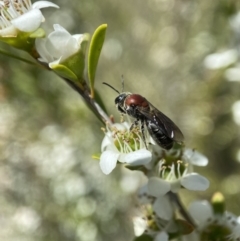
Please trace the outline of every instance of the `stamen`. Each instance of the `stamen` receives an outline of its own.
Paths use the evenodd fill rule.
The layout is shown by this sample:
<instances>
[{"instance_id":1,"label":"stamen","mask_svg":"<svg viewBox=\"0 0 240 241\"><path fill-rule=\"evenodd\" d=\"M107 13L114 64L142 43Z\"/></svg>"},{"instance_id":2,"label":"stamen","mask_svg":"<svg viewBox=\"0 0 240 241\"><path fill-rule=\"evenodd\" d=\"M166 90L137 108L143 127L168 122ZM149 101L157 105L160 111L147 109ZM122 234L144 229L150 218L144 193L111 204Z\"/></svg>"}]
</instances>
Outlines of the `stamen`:
<instances>
[{"instance_id":1,"label":"stamen","mask_svg":"<svg viewBox=\"0 0 240 241\"><path fill-rule=\"evenodd\" d=\"M162 175L161 175L164 180L165 177L165 173L166 167L164 165L162 168Z\"/></svg>"},{"instance_id":2,"label":"stamen","mask_svg":"<svg viewBox=\"0 0 240 241\"><path fill-rule=\"evenodd\" d=\"M120 147L120 152L123 152L123 148L124 149L119 139L118 135L116 135L116 140L117 140Z\"/></svg>"},{"instance_id":3,"label":"stamen","mask_svg":"<svg viewBox=\"0 0 240 241\"><path fill-rule=\"evenodd\" d=\"M181 161L177 161L177 170L178 178L182 177L181 176L180 168L181 166Z\"/></svg>"},{"instance_id":4,"label":"stamen","mask_svg":"<svg viewBox=\"0 0 240 241\"><path fill-rule=\"evenodd\" d=\"M167 181L177 179L175 173L175 167L173 163L171 167L169 167L170 169L170 171L168 175L167 176L166 180L169 180Z\"/></svg>"},{"instance_id":5,"label":"stamen","mask_svg":"<svg viewBox=\"0 0 240 241\"><path fill-rule=\"evenodd\" d=\"M133 151L129 144L126 142L125 144L126 148L126 152L124 153L132 152L133 152Z\"/></svg>"}]
</instances>

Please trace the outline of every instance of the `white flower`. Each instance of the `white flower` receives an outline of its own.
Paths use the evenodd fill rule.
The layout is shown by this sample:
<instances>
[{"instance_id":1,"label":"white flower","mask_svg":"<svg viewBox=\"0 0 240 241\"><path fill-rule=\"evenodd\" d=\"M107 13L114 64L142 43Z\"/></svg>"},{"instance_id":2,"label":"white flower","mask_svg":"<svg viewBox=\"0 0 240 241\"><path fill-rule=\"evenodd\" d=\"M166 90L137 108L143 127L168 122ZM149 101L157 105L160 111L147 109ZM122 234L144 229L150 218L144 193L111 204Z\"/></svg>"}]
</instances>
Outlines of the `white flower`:
<instances>
[{"instance_id":1,"label":"white flower","mask_svg":"<svg viewBox=\"0 0 240 241\"><path fill-rule=\"evenodd\" d=\"M145 231L147 227L147 220L142 217L138 216L134 217L133 218L133 225L135 236L139 236L143 234Z\"/></svg>"},{"instance_id":2,"label":"white flower","mask_svg":"<svg viewBox=\"0 0 240 241\"><path fill-rule=\"evenodd\" d=\"M207 201L196 201L191 204L189 208L189 212L197 224L200 235L200 237L202 233L206 238L213 233L217 233L222 234L222 237L219 237L219 240L240 240L240 219L234 215L230 213L225 211L226 212L215 214L212 205Z\"/></svg>"},{"instance_id":3,"label":"white flower","mask_svg":"<svg viewBox=\"0 0 240 241\"><path fill-rule=\"evenodd\" d=\"M230 49L220 53L214 53L207 56L204 60L204 64L206 68L211 69L218 69L227 67L232 64L236 62L238 58L238 54L237 50L233 49Z\"/></svg>"},{"instance_id":4,"label":"white flower","mask_svg":"<svg viewBox=\"0 0 240 241\"><path fill-rule=\"evenodd\" d=\"M49 63L50 68L62 62L79 51L81 44L84 35L82 34L71 35L68 31L58 24L54 24L53 27L54 27L54 31L48 35L48 37L44 39L37 39L36 42L36 48L41 57L41 58L38 59L43 62Z\"/></svg>"},{"instance_id":5,"label":"white flower","mask_svg":"<svg viewBox=\"0 0 240 241\"><path fill-rule=\"evenodd\" d=\"M145 185L139 189L138 196L140 204L145 205L150 204L153 206L153 210L156 214L157 217L159 217L164 220L171 220L173 217L173 207L167 196L161 196L157 198L156 197L151 195L149 191L149 185Z\"/></svg>"},{"instance_id":6,"label":"white flower","mask_svg":"<svg viewBox=\"0 0 240 241\"><path fill-rule=\"evenodd\" d=\"M167 161L168 157L165 157L166 160L163 159L159 161L158 166L159 168L158 173L158 177L153 177L149 178L148 186L149 192L151 196L157 197L165 195L168 191L176 192L182 187L183 187L189 190L198 191L202 191L206 190L209 186L209 181L204 177L198 174L193 172L193 165L200 166L205 166L208 164L208 160L205 156L198 152L194 150L190 149L186 149L180 156L177 152L176 157L177 159L173 161L168 164ZM176 160L180 158L183 160Z\"/></svg>"},{"instance_id":7,"label":"white flower","mask_svg":"<svg viewBox=\"0 0 240 241\"><path fill-rule=\"evenodd\" d=\"M0 36L5 37L16 37L19 31L26 32L33 32L39 28L40 24L44 21L44 17L39 9L48 7L52 7L59 8L56 4L46 1L39 1L32 4L30 0L5 0L0 2L0 8L1 12L0 21Z\"/></svg>"},{"instance_id":8,"label":"white flower","mask_svg":"<svg viewBox=\"0 0 240 241\"><path fill-rule=\"evenodd\" d=\"M178 161L177 164L171 163L173 164L169 167L166 168L164 165L163 167L164 161L160 161L159 165L160 167L160 178L158 177L152 177L149 179L148 186L149 192L151 196L157 197L162 196L169 192L169 191L176 192L182 187L183 187L189 190L198 191L202 191L206 190L209 186L209 181L204 177L196 173L188 173L188 165L182 173L181 170L181 161Z\"/></svg>"},{"instance_id":9,"label":"white flower","mask_svg":"<svg viewBox=\"0 0 240 241\"><path fill-rule=\"evenodd\" d=\"M108 129L103 140L101 149L102 153L100 157L100 167L104 174L109 174L116 167L117 161L128 164L133 166L144 165L150 162L152 158L152 153L148 150L146 150L144 143L140 134L139 135L139 130L134 130L130 131L129 129L130 127L128 123L125 122L121 124L115 124L108 128Z\"/></svg>"}]
</instances>

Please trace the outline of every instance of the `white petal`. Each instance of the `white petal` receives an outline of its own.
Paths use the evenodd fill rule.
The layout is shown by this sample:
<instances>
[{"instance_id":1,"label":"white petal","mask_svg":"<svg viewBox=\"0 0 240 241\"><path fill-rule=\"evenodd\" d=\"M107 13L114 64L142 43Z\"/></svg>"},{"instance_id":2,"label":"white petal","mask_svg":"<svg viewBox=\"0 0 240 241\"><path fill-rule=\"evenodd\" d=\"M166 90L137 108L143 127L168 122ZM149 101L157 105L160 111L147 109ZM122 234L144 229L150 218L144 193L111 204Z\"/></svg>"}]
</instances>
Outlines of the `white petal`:
<instances>
[{"instance_id":1,"label":"white petal","mask_svg":"<svg viewBox=\"0 0 240 241\"><path fill-rule=\"evenodd\" d=\"M209 186L209 180L204 177L196 173L190 173L192 174L188 174L181 179L181 185L187 189L197 191L202 191L206 190Z\"/></svg>"},{"instance_id":2,"label":"white petal","mask_svg":"<svg viewBox=\"0 0 240 241\"><path fill-rule=\"evenodd\" d=\"M76 34L71 36L75 39L76 39L76 40L78 44L78 45L82 42L84 35L85 34Z\"/></svg>"},{"instance_id":3,"label":"white petal","mask_svg":"<svg viewBox=\"0 0 240 241\"><path fill-rule=\"evenodd\" d=\"M120 131L126 131L127 130L127 126L125 121L124 123L116 123L111 126L114 130L115 128Z\"/></svg>"},{"instance_id":4,"label":"white petal","mask_svg":"<svg viewBox=\"0 0 240 241\"><path fill-rule=\"evenodd\" d=\"M12 25L6 28L1 29L0 32L0 36L7 37L13 37L17 36L18 32L18 29L17 29Z\"/></svg>"},{"instance_id":5,"label":"white petal","mask_svg":"<svg viewBox=\"0 0 240 241\"><path fill-rule=\"evenodd\" d=\"M155 241L168 241L169 239L168 240L169 236L166 232L162 231L164 232L160 232L159 235L158 233L154 240Z\"/></svg>"},{"instance_id":6,"label":"white petal","mask_svg":"<svg viewBox=\"0 0 240 241\"><path fill-rule=\"evenodd\" d=\"M59 6L51 2L47 1L38 1L34 3L33 2L32 8L35 9L39 9L48 7L52 7L59 8Z\"/></svg>"},{"instance_id":7,"label":"white petal","mask_svg":"<svg viewBox=\"0 0 240 241\"><path fill-rule=\"evenodd\" d=\"M148 190L150 195L156 197L165 195L166 193L170 191L171 188L170 183L162 179L155 177L153 177L149 179L148 186Z\"/></svg>"},{"instance_id":8,"label":"white petal","mask_svg":"<svg viewBox=\"0 0 240 241\"><path fill-rule=\"evenodd\" d=\"M49 63L49 67L53 69L54 68L58 66L61 62L62 61L62 57L59 57L59 58Z\"/></svg>"},{"instance_id":9,"label":"white petal","mask_svg":"<svg viewBox=\"0 0 240 241\"><path fill-rule=\"evenodd\" d=\"M152 158L152 155L150 151L143 149L142 149L126 154L124 160L125 158L125 162L131 165L142 165L146 164L150 162Z\"/></svg>"},{"instance_id":10,"label":"white petal","mask_svg":"<svg viewBox=\"0 0 240 241\"><path fill-rule=\"evenodd\" d=\"M63 27L59 24L54 24L53 27L54 30L57 31L62 31L66 33L70 36L71 36L69 32Z\"/></svg>"},{"instance_id":11,"label":"white petal","mask_svg":"<svg viewBox=\"0 0 240 241\"><path fill-rule=\"evenodd\" d=\"M103 152L108 145L114 145L112 138L111 138L107 135L106 134L102 142L101 147L101 151Z\"/></svg>"},{"instance_id":12,"label":"white petal","mask_svg":"<svg viewBox=\"0 0 240 241\"><path fill-rule=\"evenodd\" d=\"M139 203L143 205L143 204L147 204L151 203L152 200L150 196L148 191L148 187L147 184L145 185L140 188L139 187L138 193L138 197Z\"/></svg>"},{"instance_id":13,"label":"white petal","mask_svg":"<svg viewBox=\"0 0 240 241\"><path fill-rule=\"evenodd\" d=\"M116 166L119 155L120 154L112 151L106 151L102 153L100 159L100 167L101 169L104 174L108 174L112 172L112 171Z\"/></svg>"},{"instance_id":14,"label":"white petal","mask_svg":"<svg viewBox=\"0 0 240 241\"><path fill-rule=\"evenodd\" d=\"M155 201L153 205L153 209L159 217L165 220L170 220L173 216L173 209L169 200L166 196L161 196L163 197L158 197L156 201Z\"/></svg>"},{"instance_id":15,"label":"white petal","mask_svg":"<svg viewBox=\"0 0 240 241\"><path fill-rule=\"evenodd\" d=\"M75 38L72 37L70 33L69 33L63 28L59 25L60 29L59 28L49 34L48 39L46 43L46 47L48 51L52 54L54 58L57 58L62 57L62 61L64 60L75 53L79 50L80 46Z\"/></svg>"},{"instance_id":16,"label":"white petal","mask_svg":"<svg viewBox=\"0 0 240 241\"><path fill-rule=\"evenodd\" d=\"M146 229L147 225L147 221L141 217L134 217L133 219L133 223L135 236L139 236L143 234L143 233Z\"/></svg>"},{"instance_id":17,"label":"white petal","mask_svg":"<svg viewBox=\"0 0 240 241\"><path fill-rule=\"evenodd\" d=\"M121 124L124 126L125 130L129 130L131 125L127 122L126 121Z\"/></svg>"},{"instance_id":18,"label":"white petal","mask_svg":"<svg viewBox=\"0 0 240 241\"><path fill-rule=\"evenodd\" d=\"M211 206L209 202L207 201L196 201L192 203L191 203L189 207L189 211L194 220L196 220L197 221L199 225L203 226L209 219L213 218L213 211Z\"/></svg>"},{"instance_id":19,"label":"white petal","mask_svg":"<svg viewBox=\"0 0 240 241\"><path fill-rule=\"evenodd\" d=\"M178 178L177 180L173 181L170 183L171 187L171 191L175 193L177 193L181 188L181 184Z\"/></svg>"},{"instance_id":20,"label":"white petal","mask_svg":"<svg viewBox=\"0 0 240 241\"><path fill-rule=\"evenodd\" d=\"M38 59L42 62L48 63L53 61L53 59L52 55L50 55L49 51L47 51L45 44L46 44L46 40L45 38L43 39L37 38L35 42L35 44L37 51L41 57L41 58Z\"/></svg>"},{"instance_id":21,"label":"white petal","mask_svg":"<svg viewBox=\"0 0 240 241\"><path fill-rule=\"evenodd\" d=\"M12 20L11 22L13 25L14 26L21 31L26 32L32 32L36 30L37 30L44 18L40 10L36 9L34 9Z\"/></svg>"},{"instance_id":22,"label":"white petal","mask_svg":"<svg viewBox=\"0 0 240 241\"><path fill-rule=\"evenodd\" d=\"M200 166L206 166L208 163L208 158L203 155L195 150L190 149L186 149L184 152L184 157L186 157L186 159L190 161L193 165Z\"/></svg>"},{"instance_id":23,"label":"white petal","mask_svg":"<svg viewBox=\"0 0 240 241\"><path fill-rule=\"evenodd\" d=\"M239 240L240 238L240 223L237 223L233 229L232 232L231 237L235 239L233 240Z\"/></svg>"}]
</instances>

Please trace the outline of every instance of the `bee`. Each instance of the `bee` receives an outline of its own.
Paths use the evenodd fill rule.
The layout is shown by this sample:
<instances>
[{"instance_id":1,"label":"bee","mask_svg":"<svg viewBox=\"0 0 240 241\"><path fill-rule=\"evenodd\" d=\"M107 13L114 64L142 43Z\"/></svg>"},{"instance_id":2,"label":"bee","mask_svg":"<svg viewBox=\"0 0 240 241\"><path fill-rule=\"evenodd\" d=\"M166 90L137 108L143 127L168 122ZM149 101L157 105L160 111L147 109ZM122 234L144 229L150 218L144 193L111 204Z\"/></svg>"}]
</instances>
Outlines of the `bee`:
<instances>
[{"instance_id":1,"label":"bee","mask_svg":"<svg viewBox=\"0 0 240 241\"><path fill-rule=\"evenodd\" d=\"M122 93L121 93L113 87L107 83L103 82L103 83L111 88L119 94L115 99L115 103L118 110L122 115L126 114L136 119L131 125L130 130L132 130L134 126L141 124L141 130L144 143L147 149L145 134L144 129L145 125L149 133L153 139L158 145L164 149L168 150L173 147L174 142L183 142L184 137L181 131L173 121L152 105L147 99L142 96L138 94L133 94L129 92L123 92L124 87L124 83L122 80Z\"/></svg>"}]
</instances>

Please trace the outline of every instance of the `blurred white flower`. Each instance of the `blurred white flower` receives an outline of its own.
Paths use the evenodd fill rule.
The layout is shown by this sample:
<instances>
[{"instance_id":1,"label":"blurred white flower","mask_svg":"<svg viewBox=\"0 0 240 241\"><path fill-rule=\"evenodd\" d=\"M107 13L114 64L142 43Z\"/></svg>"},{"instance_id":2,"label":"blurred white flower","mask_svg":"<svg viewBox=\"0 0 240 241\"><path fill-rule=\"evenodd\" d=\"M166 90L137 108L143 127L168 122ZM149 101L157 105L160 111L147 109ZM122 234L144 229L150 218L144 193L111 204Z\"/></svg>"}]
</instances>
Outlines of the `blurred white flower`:
<instances>
[{"instance_id":1,"label":"blurred white flower","mask_svg":"<svg viewBox=\"0 0 240 241\"><path fill-rule=\"evenodd\" d=\"M145 233L146 234L154 238L153 240L156 241L167 241L169 240L169 236L167 232L160 229L162 228L157 221L157 219L148 220L147 218L142 217L138 216L133 218L133 223L135 236L140 236ZM151 224L153 224L154 222L154 224L151 230ZM156 226L154 228L154 225L158 225ZM159 230L156 229L160 228L159 229Z\"/></svg>"},{"instance_id":2,"label":"blurred white flower","mask_svg":"<svg viewBox=\"0 0 240 241\"><path fill-rule=\"evenodd\" d=\"M0 20L0 36L5 37L16 37L19 31L26 32L33 32L38 29L41 23L45 20L40 10L39 9L48 7L52 7L59 8L56 4L46 1L38 1L33 4L32 5L31 0L5 0L0 2L0 9L1 13Z\"/></svg>"},{"instance_id":3,"label":"blurred white flower","mask_svg":"<svg viewBox=\"0 0 240 241\"><path fill-rule=\"evenodd\" d=\"M209 186L209 181L204 177L198 174L193 172L193 166L206 166L208 163L208 159L203 155L195 150L189 149L182 150L181 148L176 150L172 150L168 152L159 152L157 156L154 151L153 158L157 158L153 167L153 168L158 170L156 174L154 171L149 172L149 179L147 185L141 188L138 195L140 200L141 204L145 204L149 203L153 204L153 208L157 215L162 218L166 220L171 220L173 213L173 209L168 199L165 195L169 192L177 192L183 187L189 190L198 191L202 191L206 190ZM158 164L156 161L158 159Z\"/></svg>"},{"instance_id":4,"label":"blurred white flower","mask_svg":"<svg viewBox=\"0 0 240 241\"><path fill-rule=\"evenodd\" d=\"M134 217L133 218L133 225L135 236L137 236L137 237L143 234L145 231L147 227L147 220L142 217L138 216Z\"/></svg>"},{"instance_id":5,"label":"blurred white flower","mask_svg":"<svg viewBox=\"0 0 240 241\"><path fill-rule=\"evenodd\" d=\"M107 131L103 140L101 148L102 153L100 157L100 167L104 174L109 174L116 167L117 161L131 165L135 166L140 165L144 165L150 162L152 158L152 153L148 150L146 150L143 140L138 130L129 131L130 125L125 122L120 124L114 124L110 127L107 127Z\"/></svg>"},{"instance_id":6,"label":"blurred white flower","mask_svg":"<svg viewBox=\"0 0 240 241\"><path fill-rule=\"evenodd\" d=\"M211 235L211 233L217 233L223 235L220 237L219 235L219 240L240 240L240 218L230 213L225 211L222 213L214 213L214 211L212 205L207 201L196 201L191 204L189 208L189 212L197 224L198 226L198 230L200 234L200 237L203 233L203 236L207 239L207 235Z\"/></svg>"},{"instance_id":7,"label":"blurred white flower","mask_svg":"<svg viewBox=\"0 0 240 241\"><path fill-rule=\"evenodd\" d=\"M240 81L240 67L239 65L237 66L236 67L227 69L224 74L227 80L230 81Z\"/></svg>"},{"instance_id":8,"label":"blurred white flower","mask_svg":"<svg viewBox=\"0 0 240 241\"><path fill-rule=\"evenodd\" d=\"M204 60L204 64L206 68L211 69L218 69L227 67L232 64L236 62L238 58L238 53L236 49L231 49L220 53L216 53L208 55Z\"/></svg>"},{"instance_id":9,"label":"blurred white flower","mask_svg":"<svg viewBox=\"0 0 240 241\"><path fill-rule=\"evenodd\" d=\"M240 34L240 12L238 12L238 13L232 16L229 20L230 25L233 30L238 34Z\"/></svg>"},{"instance_id":10,"label":"blurred white flower","mask_svg":"<svg viewBox=\"0 0 240 241\"><path fill-rule=\"evenodd\" d=\"M42 39L36 39L36 48L40 56L42 56L38 59L42 62L48 63L50 68L61 63L65 60L79 51L81 47L81 43L84 35L82 34L71 35L68 31L58 24L54 24L53 27L54 27L54 31L47 36L49 37Z\"/></svg>"}]
</instances>

